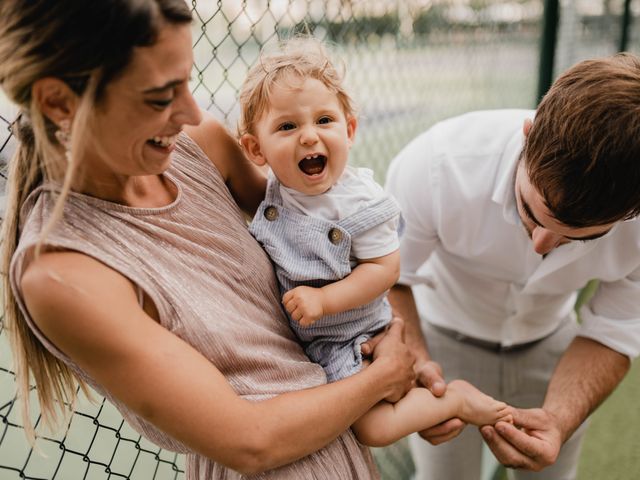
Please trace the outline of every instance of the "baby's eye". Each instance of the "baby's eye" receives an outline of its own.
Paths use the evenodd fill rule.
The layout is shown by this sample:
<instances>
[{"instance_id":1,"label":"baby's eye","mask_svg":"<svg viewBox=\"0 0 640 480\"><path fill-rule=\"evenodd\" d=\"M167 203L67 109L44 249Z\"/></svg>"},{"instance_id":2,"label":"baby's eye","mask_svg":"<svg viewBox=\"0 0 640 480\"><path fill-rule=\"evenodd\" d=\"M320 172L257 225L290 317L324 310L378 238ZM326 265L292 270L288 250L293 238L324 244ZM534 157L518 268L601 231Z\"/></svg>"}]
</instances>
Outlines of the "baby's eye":
<instances>
[{"instance_id":1,"label":"baby's eye","mask_svg":"<svg viewBox=\"0 0 640 480\"><path fill-rule=\"evenodd\" d=\"M291 130L295 128L295 124L291 122L285 122L278 127L278 130L283 131L287 131Z\"/></svg>"},{"instance_id":2,"label":"baby's eye","mask_svg":"<svg viewBox=\"0 0 640 480\"><path fill-rule=\"evenodd\" d=\"M331 122L332 122L332 118L328 116L322 116L318 121L319 124L327 124Z\"/></svg>"}]
</instances>

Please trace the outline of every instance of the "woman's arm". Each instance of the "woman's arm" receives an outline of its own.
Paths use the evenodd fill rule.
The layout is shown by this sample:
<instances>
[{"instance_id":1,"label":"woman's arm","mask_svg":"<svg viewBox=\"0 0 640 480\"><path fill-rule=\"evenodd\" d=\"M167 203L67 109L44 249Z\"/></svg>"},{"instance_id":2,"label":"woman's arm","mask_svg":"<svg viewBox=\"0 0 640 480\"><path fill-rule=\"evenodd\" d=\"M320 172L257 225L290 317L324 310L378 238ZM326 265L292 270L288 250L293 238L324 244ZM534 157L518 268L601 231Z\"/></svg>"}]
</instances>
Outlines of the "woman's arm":
<instances>
[{"instance_id":1,"label":"woman's arm","mask_svg":"<svg viewBox=\"0 0 640 480\"><path fill-rule=\"evenodd\" d=\"M380 399L408 390L413 377L411 366L413 358L401 341L402 328L395 325L377 349L372 365L350 378L332 384L286 394L261 402L249 402L237 396L223 376L205 357L156 322L139 307L133 285L127 279L90 257L74 252L50 252L43 254L30 264L21 280L24 297L31 316L45 335L93 378L133 411L194 450L231 468L246 473L254 473L289 463L321 448L334 439Z\"/></svg>"},{"instance_id":2,"label":"woman's arm","mask_svg":"<svg viewBox=\"0 0 640 480\"><path fill-rule=\"evenodd\" d=\"M235 200L242 210L252 216L263 199L266 191L266 171L258 167L245 157L236 139L230 134L226 128L207 112L203 112L203 120L198 126L188 126L184 128L188 134L200 147L220 172Z\"/></svg>"},{"instance_id":3,"label":"woman's arm","mask_svg":"<svg viewBox=\"0 0 640 480\"><path fill-rule=\"evenodd\" d=\"M335 314L367 304L391 288L399 278L400 266L400 258L399 249L387 255L365 260L358 264L349 275L342 279L320 288L301 286L288 291L283 297L283 304L293 319L305 326L310 325L323 316Z\"/></svg>"}]
</instances>

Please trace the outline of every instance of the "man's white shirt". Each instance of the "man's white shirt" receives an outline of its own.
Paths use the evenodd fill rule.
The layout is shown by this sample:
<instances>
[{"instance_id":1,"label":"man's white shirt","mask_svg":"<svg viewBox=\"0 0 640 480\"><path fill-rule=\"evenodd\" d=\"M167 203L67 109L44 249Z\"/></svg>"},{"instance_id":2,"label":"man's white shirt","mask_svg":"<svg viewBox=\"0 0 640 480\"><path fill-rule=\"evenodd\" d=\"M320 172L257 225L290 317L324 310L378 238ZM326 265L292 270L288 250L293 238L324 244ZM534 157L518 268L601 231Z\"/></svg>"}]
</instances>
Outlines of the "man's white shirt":
<instances>
[{"instance_id":1,"label":"man's white shirt","mask_svg":"<svg viewBox=\"0 0 640 480\"><path fill-rule=\"evenodd\" d=\"M572 315L577 291L590 279L601 279L596 295L581 309L581 327L579 335L593 339L633 358L640 353L640 220L636 219L620 223L602 238L586 242L575 241L558 247L544 257L536 253L517 213L514 189L515 172L524 141L522 127L525 119L534 117L533 110L500 110L471 113L439 123L410 143L393 161L388 171L387 188L400 204L407 225L401 240L401 284L411 285L422 320L477 338L501 343L506 346L529 342L550 334L563 320Z\"/></svg>"}]
</instances>

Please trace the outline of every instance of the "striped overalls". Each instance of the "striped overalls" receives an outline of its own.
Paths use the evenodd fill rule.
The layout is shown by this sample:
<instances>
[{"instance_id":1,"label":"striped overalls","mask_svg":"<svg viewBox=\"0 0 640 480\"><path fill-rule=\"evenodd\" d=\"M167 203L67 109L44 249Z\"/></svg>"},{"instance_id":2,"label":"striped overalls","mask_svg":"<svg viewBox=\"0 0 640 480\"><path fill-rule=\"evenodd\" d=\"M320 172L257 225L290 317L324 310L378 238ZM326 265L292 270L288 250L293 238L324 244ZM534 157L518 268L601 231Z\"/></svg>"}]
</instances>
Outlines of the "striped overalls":
<instances>
[{"instance_id":1,"label":"striped overalls","mask_svg":"<svg viewBox=\"0 0 640 480\"><path fill-rule=\"evenodd\" d=\"M387 221L400 214L398 205L392 198L386 197L348 217L335 222L305 215L283 206L279 188L280 184L271 174L268 185L266 197L260 206L249 228L254 237L259 241L274 263L282 296L287 291L301 285L320 287L343 278L351 273L352 266L350 262L351 238ZM390 322L391 310L384 294L369 303L338 314L325 316L310 326L304 327L289 317L290 325L301 341L309 358L323 367L330 382L354 374L361 368L362 360L360 345Z\"/></svg>"}]
</instances>

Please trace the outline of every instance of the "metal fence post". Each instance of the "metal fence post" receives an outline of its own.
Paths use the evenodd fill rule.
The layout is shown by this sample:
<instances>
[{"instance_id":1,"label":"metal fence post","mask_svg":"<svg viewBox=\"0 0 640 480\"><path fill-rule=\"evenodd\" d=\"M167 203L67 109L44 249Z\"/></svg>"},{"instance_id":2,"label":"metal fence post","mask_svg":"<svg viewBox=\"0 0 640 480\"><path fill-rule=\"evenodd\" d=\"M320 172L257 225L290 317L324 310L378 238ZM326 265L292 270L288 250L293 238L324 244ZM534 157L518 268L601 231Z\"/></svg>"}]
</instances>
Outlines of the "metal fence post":
<instances>
[{"instance_id":1,"label":"metal fence post","mask_svg":"<svg viewBox=\"0 0 640 480\"><path fill-rule=\"evenodd\" d=\"M630 8L631 0L625 0L624 5L624 9L622 18L621 33L619 47L619 52L625 51L627 48L629 37L629 28L631 15Z\"/></svg>"},{"instance_id":2,"label":"metal fence post","mask_svg":"<svg viewBox=\"0 0 640 480\"><path fill-rule=\"evenodd\" d=\"M553 80L553 73L554 61L557 39L557 32L559 20L559 0L545 0L544 6L543 33L541 42L538 93L537 101L539 102L551 85Z\"/></svg>"}]
</instances>

